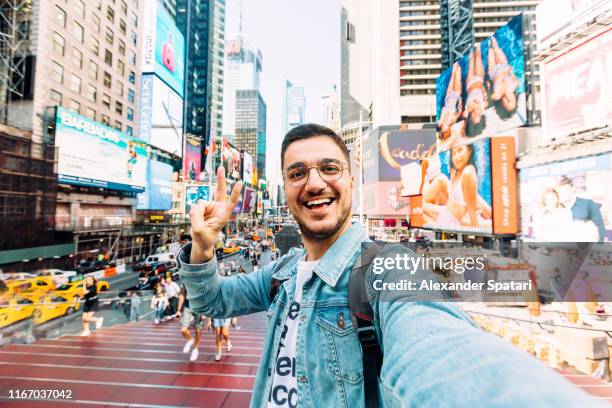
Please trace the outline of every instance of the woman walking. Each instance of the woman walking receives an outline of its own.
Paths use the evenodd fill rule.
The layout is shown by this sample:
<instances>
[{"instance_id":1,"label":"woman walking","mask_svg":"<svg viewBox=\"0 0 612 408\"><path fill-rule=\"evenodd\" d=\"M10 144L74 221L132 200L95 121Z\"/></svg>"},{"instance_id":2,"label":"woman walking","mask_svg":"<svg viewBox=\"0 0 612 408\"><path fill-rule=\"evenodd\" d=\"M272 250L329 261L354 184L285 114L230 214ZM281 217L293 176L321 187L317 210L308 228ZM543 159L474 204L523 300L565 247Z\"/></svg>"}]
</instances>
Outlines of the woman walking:
<instances>
[{"instance_id":1,"label":"woman walking","mask_svg":"<svg viewBox=\"0 0 612 408\"><path fill-rule=\"evenodd\" d=\"M216 353L215 357L215 361L220 361L222 356L222 340L225 339L227 352L231 352L232 348L232 344L229 337L229 329L230 319L218 319L214 318L213 321L213 325L215 329Z\"/></svg>"},{"instance_id":2,"label":"woman walking","mask_svg":"<svg viewBox=\"0 0 612 408\"><path fill-rule=\"evenodd\" d=\"M98 311L99 303L97 289L97 282L93 277L89 276L85 278L84 293L84 309L82 317L83 325L83 330L80 336L90 336L89 323L93 321L97 329L101 328L103 323L103 317L95 317L95 312Z\"/></svg>"}]
</instances>

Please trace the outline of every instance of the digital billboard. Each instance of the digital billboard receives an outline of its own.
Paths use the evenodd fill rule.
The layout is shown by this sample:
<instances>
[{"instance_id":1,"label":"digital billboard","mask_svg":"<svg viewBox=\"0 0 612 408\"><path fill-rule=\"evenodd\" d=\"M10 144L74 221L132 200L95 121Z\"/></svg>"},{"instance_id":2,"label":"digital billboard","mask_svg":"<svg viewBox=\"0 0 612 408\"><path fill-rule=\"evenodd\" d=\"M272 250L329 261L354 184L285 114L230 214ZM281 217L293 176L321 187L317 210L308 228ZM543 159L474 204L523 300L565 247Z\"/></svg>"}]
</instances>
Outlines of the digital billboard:
<instances>
[{"instance_id":1,"label":"digital billboard","mask_svg":"<svg viewBox=\"0 0 612 408\"><path fill-rule=\"evenodd\" d=\"M524 239L545 242L600 242L612 240L612 186L609 182L612 178L612 153L598 156L592 156L534 167L522 169L520 173L520 190L522 231Z\"/></svg>"},{"instance_id":2,"label":"digital billboard","mask_svg":"<svg viewBox=\"0 0 612 408\"><path fill-rule=\"evenodd\" d=\"M185 153L183 157L183 181L199 181L199 179L201 168L201 145L199 139L192 137L186 137L185 149Z\"/></svg>"},{"instance_id":3,"label":"digital billboard","mask_svg":"<svg viewBox=\"0 0 612 408\"><path fill-rule=\"evenodd\" d=\"M55 142L58 152L58 181L62 183L136 192L143 192L147 184L147 168L148 156L146 144L126 134L77 114L58 106L56 117Z\"/></svg>"},{"instance_id":4,"label":"digital billboard","mask_svg":"<svg viewBox=\"0 0 612 408\"><path fill-rule=\"evenodd\" d=\"M210 191L209 186L203 185L186 185L185 196L185 214L188 219L191 206L199 200L210 201Z\"/></svg>"},{"instance_id":5,"label":"digital billboard","mask_svg":"<svg viewBox=\"0 0 612 408\"><path fill-rule=\"evenodd\" d=\"M222 154L222 163L225 170L226 177L232 180L239 180L242 175L241 168L241 164L240 151L228 142L229 143L225 143L226 139L224 139L223 149Z\"/></svg>"},{"instance_id":6,"label":"digital billboard","mask_svg":"<svg viewBox=\"0 0 612 408\"><path fill-rule=\"evenodd\" d=\"M437 143L438 151L448 150L458 144L470 143L478 139L494 135L524 125L526 121L526 96L523 29L523 18L521 13L481 43L472 48L469 54L464 56L451 67L441 73L436 82L437 119L438 132Z\"/></svg>"},{"instance_id":7,"label":"digital billboard","mask_svg":"<svg viewBox=\"0 0 612 408\"><path fill-rule=\"evenodd\" d=\"M148 180L146 190L138 195L137 209L142 210L170 210L172 203L172 186L173 168L170 164L164 163L154 160L150 160L148 168Z\"/></svg>"},{"instance_id":8,"label":"digital billboard","mask_svg":"<svg viewBox=\"0 0 612 408\"><path fill-rule=\"evenodd\" d=\"M552 60L545 62L544 67L544 75L545 103L543 107L543 119L547 137L552 138L567 135L574 132L612 124L612 62L609 57L612 53L612 29L608 28L605 32L581 44Z\"/></svg>"},{"instance_id":9,"label":"digital billboard","mask_svg":"<svg viewBox=\"0 0 612 408\"><path fill-rule=\"evenodd\" d=\"M142 59L142 73L155 73L160 78L182 97L184 86L185 42L183 36L176 26L172 17L160 5L158 1L146 1L144 7L144 18L142 19L144 27L144 47Z\"/></svg>"},{"instance_id":10,"label":"digital billboard","mask_svg":"<svg viewBox=\"0 0 612 408\"><path fill-rule=\"evenodd\" d=\"M254 189L245 186L244 190L242 208L242 212L245 213L250 213L254 211L255 209L257 195Z\"/></svg>"},{"instance_id":11,"label":"digital billboard","mask_svg":"<svg viewBox=\"0 0 612 408\"><path fill-rule=\"evenodd\" d=\"M263 193L260 191L257 192L257 196L256 213L259 215L263 214L264 209L263 204Z\"/></svg>"},{"instance_id":12,"label":"digital billboard","mask_svg":"<svg viewBox=\"0 0 612 408\"><path fill-rule=\"evenodd\" d=\"M242 161L242 180L246 183L252 184L253 172L253 159L251 155L246 151L241 151Z\"/></svg>"}]
</instances>

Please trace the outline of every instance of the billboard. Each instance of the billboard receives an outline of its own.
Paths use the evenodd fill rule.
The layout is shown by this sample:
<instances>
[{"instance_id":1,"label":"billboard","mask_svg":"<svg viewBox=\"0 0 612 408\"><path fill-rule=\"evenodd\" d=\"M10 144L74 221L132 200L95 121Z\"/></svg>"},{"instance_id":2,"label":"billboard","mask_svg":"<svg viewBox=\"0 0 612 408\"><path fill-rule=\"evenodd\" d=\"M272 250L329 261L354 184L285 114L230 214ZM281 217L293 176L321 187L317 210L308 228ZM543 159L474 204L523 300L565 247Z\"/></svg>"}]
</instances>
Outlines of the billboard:
<instances>
[{"instance_id":1,"label":"billboard","mask_svg":"<svg viewBox=\"0 0 612 408\"><path fill-rule=\"evenodd\" d=\"M184 88L185 41L183 36L176 26L172 17L160 5L158 1L146 1L144 7L143 29L144 33L144 47L142 55L142 73L155 73L160 78L182 97Z\"/></svg>"},{"instance_id":2,"label":"billboard","mask_svg":"<svg viewBox=\"0 0 612 408\"><path fill-rule=\"evenodd\" d=\"M201 145L199 139L186 136L185 151L183 158L183 181L199 181L201 166Z\"/></svg>"},{"instance_id":3,"label":"billboard","mask_svg":"<svg viewBox=\"0 0 612 408\"><path fill-rule=\"evenodd\" d=\"M603 11L609 6L609 0L543 0L536 8L536 24L538 48L543 49L552 45L581 26L587 23Z\"/></svg>"},{"instance_id":4,"label":"billboard","mask_svg":"<svg viewBox=\"0 0 612 408\"><path fill-rule=\"evenodd\" d=\"M242 180L246 183L252 184L253 174L253 160L252 155L246 151L241 151L242 161Z\"/></svg>"},{"instance_id":5,"label":"billboard","mask_svg":"<svg viewBox=\"0 0 612 408\"><path fill-rule=\"evenodd\" d=\"M244 190L242 208L242 212L245 213L250 213L254 211L255 209L256 202L257 196L255 190L251 188L247 187Z\"/></svg>"},{"instance_id":6,"label":"billboard","mask_svg":"<svg viewBox=\"0 0 612 408\"><path fill-rule=\"evenodd\" d=\"M259 215L263 214L264 209L263 204L263 193L260 191L258 191L257 194L257 200L256 211L257 215Z\"/></svg>"},{"instance_id":7,"label":"billboard","mask_svg":"<svg viewBox=\"0 0 612 408\"><path fill-rule=\"evenodd\" d=\"M612 123L612 61L610 57L612 53L612 28L607 31L570 50L562 55L544 64L544 77L545 99L543 120L547 136L551 138L561 136L565 136L573 132L603 126Z\"/></svg>"},{"instance_id":8,"label":"billboard","mask_svg":"<svg viewBox=\"0 0 612 408\"><path fill-rule=\"evenodd\" d=\"M147 186L145 192L138 194L137 210L169 210L172 205L172 186L173 168L170 164L164 163L154 160L149 160L148 169Z\"/></svg>"},{"instance_id":9,"label":"billboard","mask_svg":"<svg viewBox=\"0 0 612 408\"><path fill-rule=\"evenodd\" d=\"M147 184L148 145L117 130L96 122L58 106L56 117L55 142L58 152L58 181L62 183L136 192L143 192Z\"/></svg>"},{"instance_id":10,"label":"billboard","mask_svg":"<svg viewBox=\"0 0 612 408\"><path fill-rule=\"evenodd\" d=\"M395 216L405 218L409 212L409 199L401 196L401 190L397 182L381 182L365 184L363 188L364 191L363 196L364 201L363 206L363 211L365 215L377 217L386 216Z\"/></svg>"},{"instance_id":11,"label":"billboard","mask_svg":"<svg viewBox=\"0 0 612 408\"><path fill-rule=\"evenodd\" d=\"M191 206L197 202L197 200L203 200L208 201L211 199L209 186L203 185L186 185L185 189L185 212L186 218L189 218L189 213Z\"/></svg>"},{"instance_id":12,"label":"billboard","mask_svg":"<svg viewBox=\"0 0 612 408\"><path fill-rule=\"evenodd\" d=\"M458 144L470 143L477 139L487 137L524 125L526 121L526 97L523 28L523 14L516 16L507 24L496 31L493 35L474 47L469 54L464 56L451 67L440 74L436 81L436 99L438 134L437 143L438 151L448 150Z\"/></svg>"},{"instance_id":13,"label":"billboard","mask_svg":"<svg viewBox=\"0 0 612 408\"><path fill-rule=\"evenodd\" d=\"M521 170L520 176L522 233L524 239L545 242L600 242L612 240L612 186L609 181L612 177L612 154L598 155L534 167Z\"/></svg>"},{"instance_id":14,"label":"billboard","mask_svg":"<svg viewBox=\"0 0 612 408\"><path fill-rule=\"evenodd\" d=\"M225 170L226 177L232 180L238 180L242 177L241 166L241 158L240 151L228 142L229 143L225 143L226 139L224 139L224 145L222 153L222 160L223 166Z\"/></svg>"}]
</instances>

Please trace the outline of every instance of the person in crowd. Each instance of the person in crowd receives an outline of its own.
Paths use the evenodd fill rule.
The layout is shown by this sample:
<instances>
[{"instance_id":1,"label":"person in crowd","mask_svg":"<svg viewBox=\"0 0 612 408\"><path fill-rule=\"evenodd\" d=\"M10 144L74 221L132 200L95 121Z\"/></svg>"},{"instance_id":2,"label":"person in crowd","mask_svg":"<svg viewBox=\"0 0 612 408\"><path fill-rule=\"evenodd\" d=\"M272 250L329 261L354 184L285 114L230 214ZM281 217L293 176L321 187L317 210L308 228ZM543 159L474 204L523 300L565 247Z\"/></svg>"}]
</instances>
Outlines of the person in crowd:
<instances>
[{"instance_id":1,"label":"person in crowd","mask_svg":"<svg viewBox=\"0 0 612 408\"><path fill-rule=\"evenodd\" d=\"M199 347L201 339L201 334L206 318L203 314L197 313L190 309L189 305L189 301L187 297L187 288L182 284L181 287L178 308L178 312L181 317L181 332L184 338L187 340L183 348L183 353L190 353L190 361L196 361L199 355ZM195 332L195 336L191 337L190 328L193 321Z\"/></svg>"},{"instance_id":2,"label":"person in crowd","mask_svg":"<svg viewBox=\"0 0 612 408\"><path fill-rule=\"evenodd\" d=\"M534 235L537 240L550 242L563 241L563 233L572 221L572 214L570 210L566 208L561 203L557 191L553 188L548 188L543 193L540 203L540 207L533 216L533 221Z\"/></svg>"},{"instance_id":3,"label":"person in crowd","mask_svg":"<svg viewBox=\"0 0 612 408\"><path fill-rule=\"evenodd\" d=\"M504 52L499 46L496 38L492 35L491 42L488 54L488 75L492 85L491 99L494 103L495 110L501 118L510 118L517 110L518 103L517 100L517 91L519 82Z\"/></svg>"},{"instance_id":4,"label":"person in crowd","mask_svg":"<svg viewBox=\"0 0 612 408\"><path fill-rule=\"evenodd\" d=\"M157 326L163 318L165 310L167 309L169 304L168 299L162 286L157 284L155 291L155 293L151 300L151 309L155 310L155 318L154 322Z\"/></svg>"},{"instance_id":5,"label":"person in crowd","mask_svg":"<svg viewBox=\"0 0 612 408\"><path fill-rule=\"evenodd\" d=\"M476 45L471 51L469 57L469 63L467 81L467 97L463 114L463 118L467 120L466 127L466 132L468 136L476 136L482 134L486 126L486 119L485 112L488 106L488 102L487 95L484 84L485 72L481 52L481 45Z\"/></svg>"},{"instance_id":6,"label":"person in crowd","mask_svg":"<svg viewBox=\"0 0 612 408\"><path fill-rule=\"evenodd\" d=\"M132 291L129 296L130 308L129 321L138 321L140 317L140 309L141 299L137 292L136 291Z\"/></svg>"},{"instance_id":7,"label":"person in crowd","mask_svg":"<svg viewBox=\"0 0 612 408\"><path fill-rule=\"evenodd\" d=\"M228 200L223 167L217 170L218 182L214 202L197 202L190 211L192 241L179 252L181 281L186 285L193 310L223 319L238 315L268 310L270 321L251 399L251 407L311 406L315 407L410 406L599 406L604 404L591 397L531 356L478 327L469 316L449 301L411 301L415 295L404 291L375 291L373 283L376 278L395 283L407 277L431 279L431 272L417 268L412 276L400 268L389 267L382 277L368 268L364 279L372 312L375 336L383 354L377 385L365 391L363 371L377 362L362 359L363 352L347 301L349 276L361 254L361 243L368 239L360 224L351 222L352 190L356 179L350 174L349 153L342 139L332 130L313 124L304 124L289 130L282 143L280 161L288 208L300 227L304 248L291 250L279 260L251 274L223 278L218 274L214 248L215 237L228 221L240 195L242 182L236 183ZM383 248L378 255L384 259L416 255L401 244Z\"/></svg>"},{"instance_id":8,"label":"person in crowd","mask_svg":"<svg viewBox=\"0 0 612 408\"><path fill-rule=\"evenodd\" d=\"M223 341L225 341L226 347L227 352L231 352L232 348L232 344L230 339L229 332L230 318L213 318L212 324L214 328L215 332L215 338L216 348L215 361L220 361L222 357L222 347Z\"/></svg>"},{"instance_id":9,"label":"person in crowd","mask_svg":"<svg viewBox=\"0 0 612 408\"><path fill-rule=\"evenodd\" d=\"M177 316L180 289L177 283L173 280L171 276L167 276L165 280L164 288L168 301L168 307L166 313L166 319L169 320Z\"/></svg>"},{"instance_id":10,"label":"person in crowd","mask_svg":"<svg viewBox=\"0 0 612 408\"><path fill-rule=\"evenodd\" d=\"M442 141L448 139L451 135L451 128L458 120L461 116L463 112L461 95L462 91L461 76L461 67L458 62L454 64L449 83L438 123L439 133L439 137Z\"/></svg>"},{"instance_id":11,"label":"person in crowd","mask_svg":"<svg viewBox=\"0 0 612 408\"><path fill-rule=\"evenodd\" d=\"M91 276L86 276L84 283L84 305L82 317L83 327L83 331L81 332L81 336L86 336L90 335L90 322L94 322L96 329L102 328L104 317L96 317L95 314L99 309L99 300L98 295L97 280Z\"/></svg>"},{"instance_id":12,"label":"person in crowd","mask_svg":"<svg viewBox=\"0 0 612 408\"><path fill-rule=\"evenodd\" d=\"M606 235L606 230L603 218L600 209L601 205L591 199L587 198L578 197L572 179L566 176L562 176L559 180L556 188L561 204L571 212L573 222L570 230L576 230L580 237L580 241L591 242L604 242Z\"/></svg>"}]
</instances>

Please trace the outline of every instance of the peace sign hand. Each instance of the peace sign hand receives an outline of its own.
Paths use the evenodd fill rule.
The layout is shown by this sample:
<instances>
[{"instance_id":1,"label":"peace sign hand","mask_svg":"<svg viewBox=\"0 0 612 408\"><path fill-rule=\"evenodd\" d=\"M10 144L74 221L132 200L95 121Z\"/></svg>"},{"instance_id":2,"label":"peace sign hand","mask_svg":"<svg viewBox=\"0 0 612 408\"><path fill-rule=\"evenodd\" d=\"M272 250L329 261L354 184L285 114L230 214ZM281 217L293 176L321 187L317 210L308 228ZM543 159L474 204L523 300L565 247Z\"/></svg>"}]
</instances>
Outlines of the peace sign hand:
<instances>
[{"instance_id":1,"label":"peace sign hand","mask_svg":"<svg viewBox=\"0 0 612 408\"><path fill-rule=\"evenodd\" d=\"M219 234L227 223L234 207L237 205L240 195L243 183L240 181L234 185L229 200L227 198L227 187L224 168L220 166L217 171L217 189L214 201L208 202L201 200L191 207L190 213L191 223L192 248L190 258L190 263L197 264L206 262L212 258L214 254L214 244Z\"/></svg>"}]
</instances>

